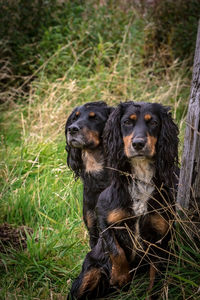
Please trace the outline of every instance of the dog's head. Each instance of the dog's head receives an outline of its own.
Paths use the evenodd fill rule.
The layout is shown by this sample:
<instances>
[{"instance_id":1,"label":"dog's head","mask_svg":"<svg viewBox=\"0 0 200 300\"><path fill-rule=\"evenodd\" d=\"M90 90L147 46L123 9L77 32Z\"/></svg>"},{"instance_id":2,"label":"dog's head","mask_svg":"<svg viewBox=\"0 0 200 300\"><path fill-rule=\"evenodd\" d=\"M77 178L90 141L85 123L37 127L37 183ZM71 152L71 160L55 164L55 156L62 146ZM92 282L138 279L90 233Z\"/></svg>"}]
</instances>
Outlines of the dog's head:
<instances>
[{"instance_id":1,"label":"dog's head","mask_svg":"<svg viewBox=\"0 0 200 300\"><path fill-rule=\"evenodd\" d=\"M81 149L96 149L102 142L102 134L107 120L112 108L107 106L106 102L91 102L75 108L70 115L66 123L65 129L66 143L66 149L68 153L67 163L70 168L75 172L75 177L79 177L82 166L81 157Z\"/></svg>"},{"instance_id":2,"label":"dog's head","mask_svg":"<svg viewBox=\"0 0 200 300\"><path fill-rule=\"evenodd\" d=\"M131 158L142 157L154 159L157 173L161 180L168 182L168 177L172 176L172 174L175 165L178 161L178 129L172 118L169 108L157 103L135 103L131 101L130 102L122 103L116 108L110 116L105 129L104 140L108 164L113 168L124 171L128 171L127 163Z\"/></svg>"},{"instance_id":3,"label":"dog's head","mask_svg":"<svg viewBox=\"0 0 200 300\"><path fill-rule=\"evenodd\" d=\"M101 142L102 134L105 124L109 115L110 109L104 102L95 102L91 103L87 103L81 106L75 108L69 117L67 121L65 131L67 143L70 147L82 149L93 149L99 146Z\"/></svg>"},{"instance_id":4,"label":"dog's head","mask_svg":"<svg viewBox=\"0 0 200 300\"><path fill-rule=\"evenodd\" d=\"M121 130L124 146L124 153L127 158L139 157L143 157L152 158L156 155L156 146L161 127L161 121L157 109L154 105L147 103L138 105L136 104L127 106L121 119Z\"/></svg>"}]
</instances>

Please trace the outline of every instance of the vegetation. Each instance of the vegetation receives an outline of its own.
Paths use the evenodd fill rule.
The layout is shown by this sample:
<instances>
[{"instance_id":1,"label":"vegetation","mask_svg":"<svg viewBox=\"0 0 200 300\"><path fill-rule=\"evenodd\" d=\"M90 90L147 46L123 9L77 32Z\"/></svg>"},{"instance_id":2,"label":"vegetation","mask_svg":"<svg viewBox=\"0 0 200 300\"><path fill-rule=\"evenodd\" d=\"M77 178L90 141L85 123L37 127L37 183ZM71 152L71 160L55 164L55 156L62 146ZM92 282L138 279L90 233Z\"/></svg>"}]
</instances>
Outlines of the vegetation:
<instances>
[{"instance_id":1,"label":"vegetation","mask_svg":"<svg viewBox=\"0 0 200 300\"><path fill-rule=\"evenodd\" d=\"M153 7L138 7L134 2L126 1L51 1L33 1L30 8L25 0L5 1L2 12L2 18L6 21L1 25L4 39L1 74L2 84L1 103L1 178L0 223L6 222L15 226L27 225L33 229L33 235L27 230L27 250L18 250L13 247L5 248L0 255L0 299L64 299L73 279L78 275L84 257L88 250L88 235L82 221L82 185L80 181L74 181L73 175L66 165L64 126L68 115L74 106L89 101L103 100L112 105L128 100L158 102L172 106L173 115L179 125L180 131L180 156L182 149L186 113L190 86L194 38L189 46L191 56L185 55L184 51L180 53L173 41L176 40L174 14L171 19L169 14L164 19L164 10L156 10L157 15L163 13L163 27L159 34L153 36L149 26L155 28L157 17L153 19ZM198 293L200 264L199 237L193 239L191 231L196 229L188 215L183 224L176 215L178 225L171 245L173 251L163 283L156 287L161 290L163 299L200 299ZM148 274L135 278L130 292L122 294L114 299L145 299L145 292L148 285ZM187 13L192 16L194 22L191 30L195 37L197 25L196 9ZM179 27L183 40L189 40L186 32ZM166 36L167 17L170 22L170 33ZM6 27L9 19L8 15L12 16L10 25ZM162 44L156 42L162 36ZM170 55L170 60L166 59L166 53Z\"/></svg>"}]
</instances>

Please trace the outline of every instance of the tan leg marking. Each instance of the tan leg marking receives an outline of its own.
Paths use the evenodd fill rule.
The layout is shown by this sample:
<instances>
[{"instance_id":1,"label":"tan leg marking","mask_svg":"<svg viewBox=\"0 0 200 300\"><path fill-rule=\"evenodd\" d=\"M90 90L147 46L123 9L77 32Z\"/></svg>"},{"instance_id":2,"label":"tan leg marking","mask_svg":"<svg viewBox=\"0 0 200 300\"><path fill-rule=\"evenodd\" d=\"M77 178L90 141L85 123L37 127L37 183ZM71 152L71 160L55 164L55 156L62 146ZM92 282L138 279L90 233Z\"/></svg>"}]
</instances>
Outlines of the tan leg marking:
<instances>
[{"instance_id":1,"label":"tan leg marking","mask_svg":"<svg viewBox=\"0 0 200 300\"><path fill-rule=\"evenodd\" d=\"M113 285L122 286L128 283L131 279L131 277L129 273L129 265L123 249L120 247L116 239L115 238L115 243L119 254L115 255L111 254L110 256L112 264L112 269L110 283ZM127 217L127 212L122 209L118 208L119 209L115 209L108 214L107 220L109 224L117 223Z\"/></svg>"},{"instance_id":2,"label":"tan leg marking","mask_svg":"<svg viewBox=\"0 0 200 300\"><path fill-rule=\"evenodd\" d=\"M94 289L97 285L101 276L101 272L100 269L94 268L90 270L89 270L84 276L82 283L79 289L79 297L86 291L93 291Z\"/></svg>"},{"instance_id":3,"label":"tan leg marking","mask_svg":"<svg viewBox=\"0 0 200 300\"><path fill-rule=\"evenodd\" d=\"M154 214L150 216L150 220L151 224L155 230L159 232L157 233L160 233L163 237L166 234L169 229L169 224L161 215L157 214Z\"/></svg>"},{"instance_id":4,"label":"tan leg marking","mask_svg":"<svg viewBox=\"0 0 200 300\"><path fill-rule=\"evenodd\" d=\"M149 276L150 274L150 279L149 286L147 290L147 293L150 293L153 287L155 280L156 272L157 272L155 267L153 266L155 265L150 265L150 271ZM145 300L151 300L151 296L147 296Z\"/></svg>"},{"instance_id":5,"label":"tan leg marking","mask_svg":"<svg viewBox=\"0 0 200 300\"><path fill-rule=\"evenodd\" d=\"M153 287L155 281L156 271L156 267L155 269L154 265L150 265L150 274L149 272L150 276L150 281L148 289L148 291L151 291Z\"/></svg>"},{"instance_id":6,"label":"tan leg marking","mask_svg":"<svg viewBox=\"0 0 200 300\"><path fill-rule=\"evenodd\" d=\"M112 269L110 282L112 285L116 285L120 287L121 287L131 281L131 276L129 272L129 265L123 249L121 248L117 242L118 241L115 241L117 245L118 253L117 255L111 255Z\"/></svg>"},{"instance_id":7,"label":"tan leg marking","mask_svg":"<svg viewBox=\"0 0 200 300\"><path fill-rule=\"evenodd\" d=\"M110 212L109 213L107 218L107 222L110 224L116 223L124 219L128 216L127 212L122 209L118 208L116 209L115 209Z\"/></svg>"}]
</instances>

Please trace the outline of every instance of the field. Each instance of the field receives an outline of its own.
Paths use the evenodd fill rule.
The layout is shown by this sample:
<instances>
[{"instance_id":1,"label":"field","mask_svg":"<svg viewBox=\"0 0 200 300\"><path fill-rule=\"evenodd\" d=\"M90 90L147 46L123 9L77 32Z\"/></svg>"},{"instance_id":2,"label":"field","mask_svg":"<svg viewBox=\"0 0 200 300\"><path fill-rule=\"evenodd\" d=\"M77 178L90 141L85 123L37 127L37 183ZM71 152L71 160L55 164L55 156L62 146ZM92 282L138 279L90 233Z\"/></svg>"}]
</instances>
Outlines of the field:
<instances>
[{"instance_id":1,"label":"field","mask_svg":"<svg viewBox=\"0 0 200 300\"><path fill-rule=\"evenodd\" d=\"M158 102L172 107L172 112L180 131L180 163L183 144L186 114L190 91L192 64L190 58L178 59L170 52L166 57L166 49L160 48L158 55L149 54L146 44L149 23L136 11L110 5L78 5L78 0L57 14L58 20L50 26L42 29L36 47L26 43L20 49L27 57L27 63L33 72L18 85L16 93L3 91L8 100L2 104L0 122L1 130L0 167L1 181L0 206L0 224L10 223L14 228L24 225L27 237L27 248L10 246L6 248L0 240L0 299L65 299L73 279L79 274L83 259L88 250L88 235L82 220L82 182L74 180L72 172L67 168L66 158L64 128L66 120L73 107L84 102L102 100L111 105L131 99L137 101ZM196 228L189 215L183 222L176 216L177 226L171 244L173 251L163 282L158 284L157 289L161 289L161 299L199 299L200 269L199 236L193 237L192 232ZM129 293L122 293L112 299L145 299L145 292L148 285L148 274L135 278ZM28 56L33 51L33 59L28 62ZM28 88L28 93L23 90L25 83Z\"/></svg>"}]
</instances>

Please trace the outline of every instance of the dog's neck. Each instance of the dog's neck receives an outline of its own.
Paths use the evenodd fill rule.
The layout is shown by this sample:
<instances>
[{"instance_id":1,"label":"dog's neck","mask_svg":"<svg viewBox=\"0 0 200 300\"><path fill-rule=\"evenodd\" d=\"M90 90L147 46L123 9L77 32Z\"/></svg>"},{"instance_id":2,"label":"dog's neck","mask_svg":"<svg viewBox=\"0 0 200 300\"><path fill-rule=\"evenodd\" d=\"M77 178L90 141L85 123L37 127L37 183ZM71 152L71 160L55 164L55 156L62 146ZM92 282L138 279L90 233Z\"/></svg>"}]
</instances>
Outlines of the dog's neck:
<instances>
[{"instance_id":1,"label":"dog's neck","mask_svg":"<svg viewBox=\"0 0 200 300\"><path fill-rule=\"evenodd\" d=\"M132 199L132 208L134 211L135 215L139 215L144 214L147 212L147 204L148 200L153 192L155 188L153 183L153 179L155 172L155 168L153 160L141 157L131 158L131 173L132 181L130 182L128 187L130 195Z\"/></svg>"},{"instance_id":2,"label":"dog's neck","mask_svg":"<svg viewBox=\"0 0 200 300\"><path fill-rule=\"evenodd\" d=\"M97 173L101 172L104 168L104 160L103 151L102 147L98 147L97 149L88 149L82 150L82 157L84 168L86 173Z\"/></svg>"},{"instance_id":3,"label":"dog's neck","mask_svg":"<svg viewBox=\"0 0 200 300\"><path fill-rule=\"evenodd\" d=\"M150 159L143 157L135 157L131 159L131 171L132 177L139 180L144 183L149 184L152 182L152 179L155 173L155 169L154 162L152 159Z\"/></svg>"}]
</instances>

